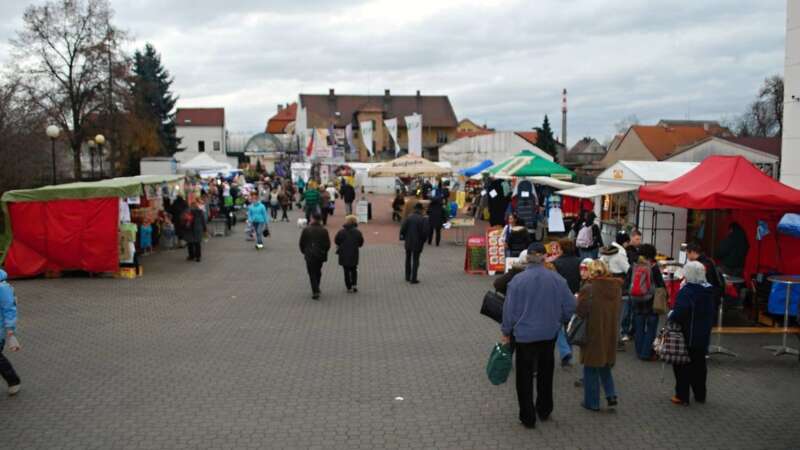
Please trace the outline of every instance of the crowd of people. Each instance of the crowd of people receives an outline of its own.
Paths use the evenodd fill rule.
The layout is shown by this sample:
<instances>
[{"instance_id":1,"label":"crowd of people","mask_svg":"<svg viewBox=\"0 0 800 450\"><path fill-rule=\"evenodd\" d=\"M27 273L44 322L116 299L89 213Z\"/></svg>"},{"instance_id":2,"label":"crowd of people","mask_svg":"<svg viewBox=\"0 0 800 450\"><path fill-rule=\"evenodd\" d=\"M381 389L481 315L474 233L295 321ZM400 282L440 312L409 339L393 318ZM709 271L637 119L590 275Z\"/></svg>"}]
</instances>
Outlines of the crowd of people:
<instances>
[{"instance_id":1,"label":"crowd of people","mask_svg":"<svg viewBox=\"0 0 800 450\"><path fill-rule=\"evenodd\" d=\"M591 411L601 410L601 391L608 408L615 408L619 402L613 374L618 351L625 351L627 341L633 340L636 358L646 362L659 360L653 350L660 317L680 328L689 351L689 363L673 365L675 388L671 402L689 406L691 390L695 402L706 402L706 359L716 302L721 294L721 281L713 261L705 256L698 244L688 245L688 261L683 269L685 280L671 311L659 311L657 296L666 294L665 285L653 245L641 243L641 232L618 233L615 242L608 246L597 246L590 240L578 243L581 233L545 244L533 241L522 251L517 241L525 242L524 234L515 228L517 218L511 215L506 226L509 254L520 256L521 262L494 280L495 291L504 295L500 342L510 345L516 355L516 386L519 408L519 420L525 427L534 428L537 420L547 420L554 408L552 391L556 348L564 366L569 365L572 351L564 330L574 315L586 322L586 339L581 342L579 363L583 365L582 378L574 383L583 389L582 406ZM594 239L595 233L591 223L577 225Z\"/></svg>"}]
</instances>

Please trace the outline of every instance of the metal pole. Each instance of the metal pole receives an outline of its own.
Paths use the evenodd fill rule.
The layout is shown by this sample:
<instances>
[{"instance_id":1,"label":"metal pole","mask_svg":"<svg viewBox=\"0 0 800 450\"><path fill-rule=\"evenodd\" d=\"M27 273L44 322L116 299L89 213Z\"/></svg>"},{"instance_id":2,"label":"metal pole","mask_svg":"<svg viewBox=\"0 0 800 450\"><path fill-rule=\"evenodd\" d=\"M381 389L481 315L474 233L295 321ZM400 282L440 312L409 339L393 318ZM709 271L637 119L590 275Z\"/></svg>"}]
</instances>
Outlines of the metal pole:
<instances>
[{"instance_id":1,"label":"metal pole","mask_svg":"<svg viewBox=\"0 0 800 450\"><path fill-rule=\"evenodd\" d=\"M55 149L55 139L51 138L51 146L52 168L52 184L55 185L57 181L56 180L56 170Z\"/></svg>"},{"instance_id":2,"label":"metal pole","mask_svg":"<svg viewBox=\"0 0 800 450\"><path fill-rule=\"evenodd\" d=\"M95 150L92 148L90 148L90 160L91 174L91 178L93 181L95 177L94 174L94 160Z\"/></svg>"},{"instance_id":3,"label":"metal pole","mask_svg":"<svg viewBox=\"0 0 800 450\"><path fill-rule=\"evenodd\" d=\"M98 144L98 149L99 169L99 178L102 179L103 177L103 146L102 144Z\"/></svg>"}]
</instances>

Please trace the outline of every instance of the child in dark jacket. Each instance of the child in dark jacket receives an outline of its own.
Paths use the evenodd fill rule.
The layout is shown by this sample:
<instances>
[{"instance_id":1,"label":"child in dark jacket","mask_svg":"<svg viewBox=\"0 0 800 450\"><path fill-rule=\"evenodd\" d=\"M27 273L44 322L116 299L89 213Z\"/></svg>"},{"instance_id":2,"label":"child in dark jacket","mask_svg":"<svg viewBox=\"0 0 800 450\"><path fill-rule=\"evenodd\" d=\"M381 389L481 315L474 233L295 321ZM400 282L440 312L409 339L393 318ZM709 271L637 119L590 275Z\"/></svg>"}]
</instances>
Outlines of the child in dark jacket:
<instances>
[{"instance_id":1,"label":"child in dark jacket","mask_svg":"<svg viewBox=\"0 0 800 450\"><path fill-rule=\"evenodd\" d=\"M346 287L349 293L353 293L358 292L357 285L357 269L359 258L359 248L363 246L364 242L363 235L357 227L357 217L353 215L348 215L345 219L345 223L342 229L335 235L335 243L337 246L337 253L339 257L339 264L343 267Z\"/></svg>"}]
</instances>

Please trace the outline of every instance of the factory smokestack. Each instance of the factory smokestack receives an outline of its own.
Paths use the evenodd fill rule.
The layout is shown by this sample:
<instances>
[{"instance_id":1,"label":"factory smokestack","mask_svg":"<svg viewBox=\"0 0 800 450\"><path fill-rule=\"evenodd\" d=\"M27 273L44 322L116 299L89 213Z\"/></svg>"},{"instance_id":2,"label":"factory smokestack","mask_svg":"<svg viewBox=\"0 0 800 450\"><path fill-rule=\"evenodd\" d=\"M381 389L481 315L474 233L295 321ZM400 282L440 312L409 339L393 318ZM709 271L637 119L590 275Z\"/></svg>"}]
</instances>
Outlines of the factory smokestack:
<instances>
[{"instance_id":1,"label":"factory smokestack","mask_svg":"<svg viewBox=\"0 0 800 450\"><path fill-rule=\"evenodd\" d=\"M566 148L567 142L567 90L563 88L562 97L562 143Z\"/></svg>"}]
</instances>

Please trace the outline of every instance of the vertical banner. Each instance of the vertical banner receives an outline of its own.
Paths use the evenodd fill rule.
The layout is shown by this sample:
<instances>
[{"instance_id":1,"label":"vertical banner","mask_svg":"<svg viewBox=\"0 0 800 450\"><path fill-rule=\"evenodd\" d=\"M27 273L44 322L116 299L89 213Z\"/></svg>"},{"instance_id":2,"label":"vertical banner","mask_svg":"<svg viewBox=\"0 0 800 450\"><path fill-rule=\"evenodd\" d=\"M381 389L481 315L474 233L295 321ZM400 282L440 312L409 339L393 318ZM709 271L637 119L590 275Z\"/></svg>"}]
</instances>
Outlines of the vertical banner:
<instances>
[{"instance_id":1,"label":"vertical banner","mask_svg":"<svg viewBox=\"0 0 800 450\"><path fill-rule=\"evenodd\" d=\"M295 122L295 134L300 137L300 145L307 146L307 139L309 135L307 128L307 113L306 108L302 107L298 107L297 110Z\"/></svg>"},{"instance_id":2,"label":"vertical banner","mask_svg":"<svg viewBox=\"0 0 800 450\"><path fill-rule=\"evenodd\" d=\"M415 114L410 116L406 116L405 118L408 135L408 153L417 156L422 156L422 116L418 114Z\"/></svg>"},{"instance_id":3,"label":"vertical banner","mask_svg":"<svg viewBox=\"0 0 800 450\"><path fill-rule=\"evenodd\" d=\"M372 156L374 152L373 151L373 125L372 121L365 121L359 123L360 130L362 139L367 149L369 155Z\"/></svg>"},{"instance_id":4,"label":"vertical banner","mask_svg":"<svg viewBox=\"0 0 800 450\"><path fill-rule=\"evenodd\" d=\"M333 158L333 147L330 143L331 137L328 130L320 128L315 130L314 149L314 156L318 158Z\"/></svg>"},{"instance_id":5,"label":"vertical banner","mask_svg":"<svg viewBox=\"0 0 800 450\"><path fill-rule=\"evenodd\" d=\"M357 150L353 140L353 132L352 123L347 123L345 130L345 134L347 149L347 153L356 153Z\"/></svg>"},{"instance_id":6,"label":"vertical banner","mask_svg":"<svg viewBox=\"0 0 800 450\"><path fill-rule=\"evenodd\" d=\"M389 132L392 141L395 149L395 156L399 156L400 148L399 142L397 137L398 123L397 118L388 119L384 120L385 126Z\"/></svg>"}]
</instances>

